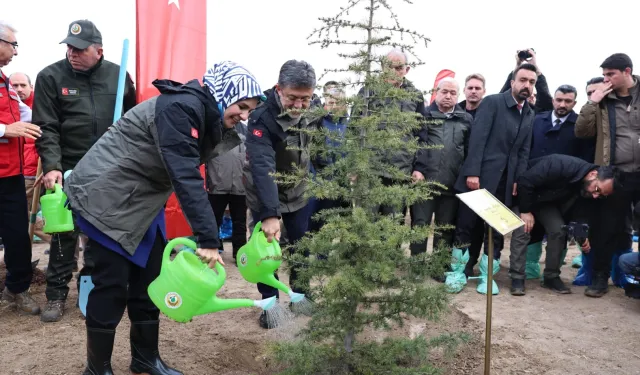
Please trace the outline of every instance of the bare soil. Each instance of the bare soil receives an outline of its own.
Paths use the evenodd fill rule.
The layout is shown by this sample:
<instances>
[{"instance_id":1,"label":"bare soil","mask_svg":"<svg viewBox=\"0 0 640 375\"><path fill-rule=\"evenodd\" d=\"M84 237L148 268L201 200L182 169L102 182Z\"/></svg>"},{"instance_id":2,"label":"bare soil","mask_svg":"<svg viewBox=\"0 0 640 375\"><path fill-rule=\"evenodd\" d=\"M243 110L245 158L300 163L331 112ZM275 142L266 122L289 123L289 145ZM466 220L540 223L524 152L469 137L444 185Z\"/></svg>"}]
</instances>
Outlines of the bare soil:
<instances>
[{"instance_id":1,"label":"bare soil","mask_svg":"<svg viewBox=\"0 0 640 375\"><path fill-rule=\"evenodd\" d=\"M640 374L640 355L636 354L640 327L637 323L640 312L640 302L626 298L622 290L614 287L602 299L591 299L583 295L584 287L573 287L572 295L558 295L540 287L539 280L527 281L527 296L514 298L509 293L508 264L508 248L502 254L502 267L496 278L500 291L493 299L492 374L598 375L609 374ZM255 309L239 309L197 317L190 323L180 324L162 317L160 350L165 360L186 374L263 375L276 373L265 356L267 343L277 340L289 340L304 321L300 317L287 328L265 331L257 325L259 311ZM83 373L86 355L84 319L75 305L77 293L73 281L66 312L62 322L43 324L36 316L23 316L10 312L0 315L0 375L21 374L56 375ZM432 354L433 361L442 367L447 375L483 374L486 296L475 292L476 281L471 280L465 290L453 297L450 313L437 323L408 318L404 326L391 332L369 331L363 335L377 341L389 335L404 336L424 335L430 337L447 332L467 332L471 338L469 342L459 347L454 357L448 358L436 352ZM225 298L260 298L256 288L242 280L231 259L231 249L227 248L223 256L227 265L227 283L218 296ZM128 338L129 323L126 314L118 329L112 363L116 374L127 374L130 357ZM570 261L579 251L571 247L561 274L566 283L572 281L577 270L570 268ZM42 274L38 274L31 290L37 301L44 307L45 301ZM34 246L34 260L40 258L39 268L45 268L49 257L42 253L47 245L39 244ZM5 277L0 265L0 280Z\"/></svg>"}]
</instances>

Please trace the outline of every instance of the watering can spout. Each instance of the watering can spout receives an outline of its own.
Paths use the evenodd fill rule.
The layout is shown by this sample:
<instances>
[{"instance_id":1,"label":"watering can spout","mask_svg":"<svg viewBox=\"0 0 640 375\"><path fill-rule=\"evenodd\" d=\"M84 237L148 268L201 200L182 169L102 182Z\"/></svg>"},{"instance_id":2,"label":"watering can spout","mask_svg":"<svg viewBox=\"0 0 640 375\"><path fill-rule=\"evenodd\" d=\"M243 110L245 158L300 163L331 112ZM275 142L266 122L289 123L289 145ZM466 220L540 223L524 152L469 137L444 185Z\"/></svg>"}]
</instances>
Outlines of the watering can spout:
<instances>
[{"instance_id":1,"label":"watering can spout","mask_svg":"<svg viewBox=\"0 0 640 375\"><path fill-rule=\"evenodd\" d=\"M275 306L276 302L276 296L261 300L239 299L222 299L215 296L199 310L195 315L203 315L226 310L249 307L258 307L266 311Z\"/></svg>"},{"instance_id":2,"label":"watering can spout","mask_svg":"<svg viewBox=\"0 0 640 375\"><path fill-rule=\"evenodd\" d=\"M202 315L227 310L245 307L254 307L254 301L249 299L224 299L214 296L211 300L203 305L196 315Z\"/></svg>"},{"instance_id":3,"label":"watering can spout","mask_svg":"<svg viewBox=\"0 0 640 375\"><path fill-rule=\"evenodd\" d=\"M260 281L262 283L268 285L281 291L287 294L290 294L290 290L285 284L280 281L276 279L274 274L268 274L263 277Z\"/></svg>"}]
</instances>

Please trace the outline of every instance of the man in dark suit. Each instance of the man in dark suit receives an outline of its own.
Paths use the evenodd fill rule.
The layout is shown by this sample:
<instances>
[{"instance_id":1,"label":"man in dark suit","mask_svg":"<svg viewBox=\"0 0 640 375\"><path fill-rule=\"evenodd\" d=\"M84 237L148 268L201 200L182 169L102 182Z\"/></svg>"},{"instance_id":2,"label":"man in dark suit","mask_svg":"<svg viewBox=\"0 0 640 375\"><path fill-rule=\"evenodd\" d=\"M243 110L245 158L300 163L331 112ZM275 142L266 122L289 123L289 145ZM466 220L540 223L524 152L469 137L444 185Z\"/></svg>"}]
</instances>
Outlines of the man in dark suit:
<instances>
[{"instance_id":1,"label":"man in dark suit","mask_svg":"<svg viewBox=\"0 0 640 375\"><path fill-rule=\"evenodd\" d=\"M485 188L508 207L514 206L513 197L517 194L516 180L527 168L531 143L532 126L535 115L534 111L527 102L527 98L532 94L537 78L536 66L526 63L519 66L514 73L510 91L485 97L478 108L474 121L470 138L468 157L456 182L455 189L461 192L467 192L481 188ZM479 217L463 203L459 210L456 232L456 244L470 244L474 227ZM503 238L495 232L496 256L497 260L503 244ZM470 254L470 260L465 271L468 275L471 272L479 254Z\"/></svg>"},{"instance_id":2,"label":"man in dark suit","mask_svg":"<svg viewBox=\"0 0 640 375\"><path fill-rule=\"evenodd\" d=\"M576 157L593 164L595 151L595 144L593 139L583 139L575 137L574 128L578 115L573 109L576 103L577 92L576 88L570 85L562 85L555 91L553 102L554 110L542 113L536 116L533 126L532 141L530 155L530 159L535 159L544 156L554 154L562 154Z\"/></svg>"}]
</instances>

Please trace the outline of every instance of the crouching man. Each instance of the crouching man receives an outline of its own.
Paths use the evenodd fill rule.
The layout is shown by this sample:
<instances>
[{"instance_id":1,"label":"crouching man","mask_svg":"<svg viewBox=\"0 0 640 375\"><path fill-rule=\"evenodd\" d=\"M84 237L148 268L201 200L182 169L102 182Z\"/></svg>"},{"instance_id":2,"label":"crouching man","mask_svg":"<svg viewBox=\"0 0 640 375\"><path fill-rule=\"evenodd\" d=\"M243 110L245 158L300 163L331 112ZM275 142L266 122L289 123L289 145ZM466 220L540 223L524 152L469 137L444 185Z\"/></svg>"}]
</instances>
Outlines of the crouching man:
<instances>
[{"instance_id":1,"label":"crouching man","mask_svg":"<svg viewBox=\"0 0 640 375\"><path fill-rule=\"evenodd\" d=\"M572 293L560 278L560 269L562 262L562 253L566 245L566 233L562 227L570 221L588 224L591 214L589 199L595 199L612 194L614 189L614 170L609 166L601 167L572 156L555 154L530 160L529 169L518 179L517 188L520 216L525 222L525 233L514 233L514 236L523 237L512 240L510 263L510 275L512 279L511 295L525 295L525 261L529 234L536 220L543 226L547 234L546 259L542 286L560 294ZM591 250L588 238L581 246L584 252Z\"/></svg>"}]
</instances>

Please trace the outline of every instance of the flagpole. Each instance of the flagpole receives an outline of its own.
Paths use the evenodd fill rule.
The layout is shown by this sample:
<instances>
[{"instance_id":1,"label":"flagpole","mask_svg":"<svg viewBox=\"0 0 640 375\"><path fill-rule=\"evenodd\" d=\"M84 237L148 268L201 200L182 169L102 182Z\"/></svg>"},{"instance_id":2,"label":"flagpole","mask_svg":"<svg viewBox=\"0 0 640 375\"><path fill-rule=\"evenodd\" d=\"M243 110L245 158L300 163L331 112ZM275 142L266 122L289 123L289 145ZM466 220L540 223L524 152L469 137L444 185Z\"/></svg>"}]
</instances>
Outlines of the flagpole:
<instances>
[{"instance_id":1,"label":"flagpole","mask_svg":"<svg viewBox=\"0 0 640 375\"><path fill-rule=\"evenodd\" d=\"M129 39L124 39L123 43L123 47L120 67L119 72L116 101L114 112L113 122L115 122L121 117L122 113L124 94L127 69L127 64L129 48Z\"/></svg>"}]
</instances>

